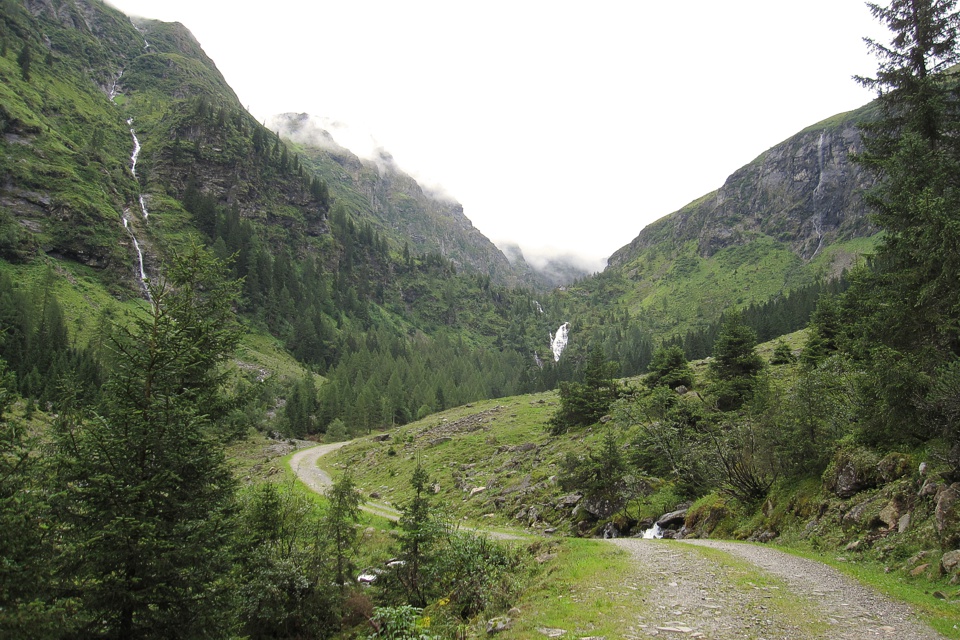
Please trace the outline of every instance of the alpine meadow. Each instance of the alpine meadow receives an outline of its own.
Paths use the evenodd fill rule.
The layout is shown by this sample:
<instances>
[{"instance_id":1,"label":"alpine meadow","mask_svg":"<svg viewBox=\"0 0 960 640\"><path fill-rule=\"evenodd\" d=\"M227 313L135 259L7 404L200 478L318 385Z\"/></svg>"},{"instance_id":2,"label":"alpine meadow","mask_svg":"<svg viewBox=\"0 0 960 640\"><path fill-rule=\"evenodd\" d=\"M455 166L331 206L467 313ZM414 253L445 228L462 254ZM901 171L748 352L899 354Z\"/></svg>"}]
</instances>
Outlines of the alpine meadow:
<instances>
[{"instance_id":1,"label":"alpine meadow","mask_svg":"<svg viewBox=\"0 0 960 640\"><path fill-rule=\"evenodd\" d=\"M513 246L502 251L471 223L462 205L419 184L384 152L371 161L340 145L308 113L281 113L263 124L251 115L185 25L127 16L102 0L0 0L0 639L333 638L764 638L960 638L960 14L956 0L893 0L863 8L886 28L888 39L865 39L877 72L853 79L877 94L873 102L805 128L732 173L720 188L643 228L592 275L564 262L537 269Z\"/></svg>"}]
</instances>

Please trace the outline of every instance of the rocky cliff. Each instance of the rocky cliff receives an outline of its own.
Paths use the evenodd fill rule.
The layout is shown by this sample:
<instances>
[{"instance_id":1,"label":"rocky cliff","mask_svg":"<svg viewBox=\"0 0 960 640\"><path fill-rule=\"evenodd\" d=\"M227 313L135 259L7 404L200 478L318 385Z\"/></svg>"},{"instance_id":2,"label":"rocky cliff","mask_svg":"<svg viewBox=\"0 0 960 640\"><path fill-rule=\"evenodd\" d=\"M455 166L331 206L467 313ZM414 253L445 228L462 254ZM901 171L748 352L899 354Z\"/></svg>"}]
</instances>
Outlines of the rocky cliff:
<instances>
[{"instance_id":1,"label":"rocky cliff","mask_svg":"<svg viewBox=\"0 0 960 640\"><path fill-rule=\"evenodd\" d=\"M874 183L850 157L862 150L857 123L870 116L870 105L861 109L837 116L808 128L765 152L752 162L733 173L721 188L648 226L629 244L619 250L610 258L609 265L615 269L625 266L651 247L666 242L678 247L693 240L698 256L709 258L725 248L748 244L761 234L781 243L807 264L826 248L838 242L874 234L876 230L870 223L862 195Z\"/></svg>"}]
</instances>

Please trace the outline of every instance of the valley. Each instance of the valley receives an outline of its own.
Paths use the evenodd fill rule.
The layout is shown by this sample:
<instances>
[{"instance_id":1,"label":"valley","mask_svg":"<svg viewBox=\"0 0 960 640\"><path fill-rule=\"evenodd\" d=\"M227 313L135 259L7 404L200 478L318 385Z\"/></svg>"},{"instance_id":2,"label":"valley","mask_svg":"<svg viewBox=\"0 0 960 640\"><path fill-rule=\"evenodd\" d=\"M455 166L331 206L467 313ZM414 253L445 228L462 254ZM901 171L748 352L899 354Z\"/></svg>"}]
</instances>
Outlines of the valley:
<instances>
[{"instance_id":1,"label":"valley","mask_svg":"<svg viewBox=\"0 0 960 640\"><path fill-rule=\"evenodd\" d=\"M310 114L286 113L264 122L254 119L186 25L127 16L101 0L3 0L0 17L0 638L329 638L744 637L960 637L960 150L956 147L960 13L953 2L893 2L870 10L895 36L890 48L867 42L877 58L877 77L858 80L878 93L873 103L811 124L733 172L720 187L645 227L593 275L560 260L538 271L513 244L502 250L473 225L464 206L402 171L385 150L368 160L337 144ZM934 41L913 43L903 25L922 26ZM642 540L653 529L673 540Z\"/></svg>"}]
</instances>

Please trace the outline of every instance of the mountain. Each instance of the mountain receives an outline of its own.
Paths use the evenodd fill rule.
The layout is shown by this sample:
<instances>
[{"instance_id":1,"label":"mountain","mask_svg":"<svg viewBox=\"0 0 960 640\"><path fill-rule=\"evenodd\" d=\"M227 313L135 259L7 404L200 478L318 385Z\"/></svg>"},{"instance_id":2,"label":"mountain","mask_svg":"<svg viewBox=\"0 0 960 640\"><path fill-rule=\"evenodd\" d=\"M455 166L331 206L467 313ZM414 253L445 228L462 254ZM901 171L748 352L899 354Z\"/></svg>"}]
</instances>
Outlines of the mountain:
<instances>
[{"instance_id":1,"label":"mountain","mask_svg":"<svg viewBox=\"0 0 960 640\"><path fill-rule=\"evenodd\" d=\"M313 404L304 420L290 418L284 427L301 434L320 431L341 415L359 429L382 426L445 406L545 386L534 353L548 351L550 331L561 323L533 299L532 286L541 287L531 270L516 267L468 221L458 203L425 190L384 155L369 163L340 148L312 146L276 135L246 112L214 63L182 24L130 18L97 0L51 1L6 2L0 18L0 171L0 275L7 275L14 295L42 289L55 297L72 342L82 348L98 339L92 318L117 316L114 302L134 313L145 297L145 280L157 283L171 257L198 242L231 266L224 276L239 279L243 290L237 309L247 325L252 360L269 361L276 346L328 379L323 415ZM17 323L17 336L43 335L47 293L34 304L25 294L5 322ZM0 343L0 355L24 381L37 362L12 339ZM41 368L32 379L57 379Z\"/></svg>"},{"instance_id":2,"label":"mountain","mask_svg":"<svg viewBox=\"0 0 960 640\"><path fill-rule=\"evenodd\" d=\"M603 273L575 284L562 294L572 317L581 317L580 325L596 324L594 309L624 308L644 332L658 340L708 328L727 310L763 304L826 279L836 278L874 247L878 230L871 223L862 196L875 182L851 158L862 149L858 124L873 117L876 108L872 104L813 125L768 150L729 176L722 187L645 227L634 240L612 254Z\"/></svg>"},{"instance_id":3,"label":"mountain","mask_svg":"<svg viewBox=\"0 0 960 640\"><path fill-rule=\"evenodd\" d=\"M438 254L449 260L458 268L487 275L496 283L510 286L521 284L539 289L547 288L547 283L524 263L514 264L487 238L478 230L464 214L463 206L448 196L425 189L412 177L399 168L390 154L380 148L373 159L362 159L336 142L331 134L320 126L318 119L306 114L289 113L274 116L267 125L285 140L291 142L306 166L326 182L334 199L347 203L349 207L375 221L375 229L400 247L407 245L410 251Z\"/></svg>"},{"instance_id":4,"label":"mountain","mask_svg":"<svg viewBox=\"0 0 960 640\"><path fill-rule=\"evenodd\" d=\"M231 275L243 281L242 311L252 330L269 333L301 361L326 374L357 379L346 363L365 350L391 351L382 371L412 366L404 348L452 345L464 355L480 351L496 356L499 382L479 381L488 373L476 369L472 386L439 375L412 397L391 400L406 406L390 420L411 418L426 408L491 393L545 388L573 375L590 342L600 344L630 372L642 371L655 341L710 327L727 309L765 303L840 272L871 245L873 231L857 195L871 184L848 159L860 147L856 123L870 116L870 107L820 123L770 150L731 176L721 189L656 222L611 257L607 270L591 278L567 264L550 265L551 275L536 271L510 246L510 260L472 225L457 202L422 187L384 152L366 161L340 146L309 115L287 114L274 119L272 132L247 113L216 67L184 25L129 18L99 1L31 2L5 10L0 32L6 55L0 56L3 183L0 187L0 256L12 264L51 266L87 277L118 299L141 298L142 276L157 278L165 260L187 242L200 241L232 264ZM569 321L569 363L542 363L554 331ZM371 407L378 393L369 374L366 395ZM579 278L579 282L547 295L544 289ZM385 411L359 419L370 425L390 413ZM346 407L355 399L340 397L337 406ZM376 360L360 358L365 368Z\"/></svg>"}]
</instances>

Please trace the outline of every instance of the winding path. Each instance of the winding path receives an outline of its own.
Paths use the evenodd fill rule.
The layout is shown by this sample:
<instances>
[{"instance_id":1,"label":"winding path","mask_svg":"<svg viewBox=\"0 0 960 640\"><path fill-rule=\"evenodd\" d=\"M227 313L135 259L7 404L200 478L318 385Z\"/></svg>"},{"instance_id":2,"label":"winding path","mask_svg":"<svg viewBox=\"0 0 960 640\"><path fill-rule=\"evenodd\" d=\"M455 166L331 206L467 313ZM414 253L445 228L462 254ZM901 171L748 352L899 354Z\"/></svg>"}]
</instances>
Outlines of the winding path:
<instances>
[{"instance_id":1,"label":"winding path","mask_svg":"<svg viewBox=\"0 0 960 640\"><path fill-rule=\"evenodd\" d=\"M337 450L350 443L349 441L321 445L299 451L290 458L289 465L300 480L313 491L323 494L332 485L332 481L328 473L318 466L318 461L320 457ZM368 501L359 507L364 511L392 521L397 521L400 515L399 511L389 505Z\"/></svg>"}]
</instances>

